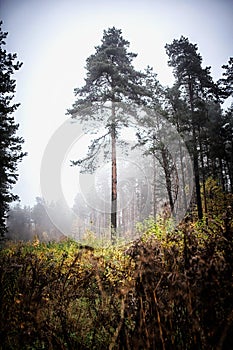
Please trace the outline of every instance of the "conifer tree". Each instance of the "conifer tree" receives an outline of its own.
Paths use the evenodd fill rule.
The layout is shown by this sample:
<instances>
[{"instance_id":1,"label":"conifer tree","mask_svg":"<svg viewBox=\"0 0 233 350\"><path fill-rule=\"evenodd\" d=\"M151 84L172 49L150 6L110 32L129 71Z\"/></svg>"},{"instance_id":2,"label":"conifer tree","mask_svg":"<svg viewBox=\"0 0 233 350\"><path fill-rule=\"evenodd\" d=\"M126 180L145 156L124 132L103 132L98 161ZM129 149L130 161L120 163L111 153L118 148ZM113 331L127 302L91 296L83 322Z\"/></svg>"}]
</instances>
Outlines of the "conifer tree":
<instances>
[{"instance_id":1,"label":"conifer tree","mask_svg":"<svg viewBox=\"0 0 233 350\"><path fill-rule=\"evenodd\" d=\"M146 109L146 113L140 120L140 126L137 133L137 142L136 146L141 146L144 150L143 154L152 157L153 167L152 185L153 191L153 214L156 219L156 173L158 170L158 163L162 169L165 180L165 185L170 208L171 214L174 215L175 204L177 196L177 189L174 185L176 182L176 173L174 165L174 161L165 142L166 142L169 136L169 131L167 128L167 124L164 125L165 119L161 117L166 115L163 109L163 105L165 94L164 90L157 78L157 74L153 70L153 68L148 66L145 72L145 76L143 80L143 85L148 92L144 98Z\"/></svg>"},{"instance_id":2,"label":"conifer tree","mask_svg":"<svg viewBox=\"0 0 233 350\"><path fill-rule=\"evenodd\" d=\"M174 40L172 43L165 46L169 59L168 64L175 70L173 70L177 85L181 91L183 97L187 102L189 109L189 117L186 123L191 126L192 147L192 151L194 167L194 172L198 213L199 220L203 217L203 213L201 196L200 183L199 152L199 141L198 137L200 133L200 129L204 122L206 116L205 113L205 101L209 94L214 94L216 90L216 87L210 75L210 67L202 68L202 57L197 51L198 49L196 44L190 43L188 39L182 36L179 40Z\"/></svg>"},{"instance_id":3,"label":"conifer tree","mask_svg":"<svg viewBox=\"0 0 233 350\"><path fill-rule=\"evenodd\" d=\"M118 104L123 102L125 104L133 102L141 103L141 97L144 92L140 82L143 74L136 71L132 65L132 61L137 55L128 51L130 43L122 37L122 31L114 27L104 31L101 45L95 47L96 53L87 58L86 63L87 76L83 87L75 89L77 99L72 108L68 110L68 114L82 123L92 123L93 129L97 130L103 128L105 130L101 136L94 139L89 147L89 151L86 158L73 162L73 165L78 165L82 166L83 171L93 171L98 165L98 155L101 149L106 148L105 156L108 157L107 144L111 143L111 161L112 165L111 188L111 219L112 239L114 240L116 234L117 224L117 161L116 150L120 129L129 125L129 121L126 112L117 113ZM110 113L105 114L100 111L105 105L110 109Z\"/></svg>"},{"instance_id":4,"label":"conifer tree","mask_svg":"<svg viewBox=\"0 0 233 350\"><path fill-rule=\"evenodd\" d=\"M22 64L23 63L15 62L17 55L9 53L3 48L8 33L3 32L1 27L3 22L0 22L0 102L0 233L3 237L6 229L6 217L9 207L9 203L17 199L17 196L11 193L12 187L16 182L18 177L17 170L17 165L19 161L21 161L25 153L22 152L22 143L24 142L22 138L16 135L19 126L15 121L13 114L19 105L12 103L16 86L15 80L12 77L15 71L19 70Z\"/></svg>"},{"instance_id":5,"label":"conifer tree","mask_svg":"<svg viewBox=\"0 0 233 350\"><path fill-rule=\"evenodd\" d=\"M181 92L175 83L171 88L167 87L166 92L165 109L167 114L166 118L176 127L177 131L182 138L185 139L185 135L189 133L190 126L186 122L187 114L188 112L186 103L182 100L181 96ZM185 162L184 155L182 150L181 139L178 140L179 146L179 154L181 170L182 183L183 205L185 210L187 210L187 197L185 187L186 189L185 180Z\"/></svg>"},{"instance_id":6,"label":"conifer tree","mask_svg":"<svg viewBox=\"0 0 233 350\"><path fill-rule=\"evenodd\" d=\"M220 89L220 95L224 98L228 98L229 96L233 96L233 57L230 57L228 63L228 64L222 66L222 67L225 71L223 74L223 78L218 81L218 82Z\"/></svg>"}]
</instances>

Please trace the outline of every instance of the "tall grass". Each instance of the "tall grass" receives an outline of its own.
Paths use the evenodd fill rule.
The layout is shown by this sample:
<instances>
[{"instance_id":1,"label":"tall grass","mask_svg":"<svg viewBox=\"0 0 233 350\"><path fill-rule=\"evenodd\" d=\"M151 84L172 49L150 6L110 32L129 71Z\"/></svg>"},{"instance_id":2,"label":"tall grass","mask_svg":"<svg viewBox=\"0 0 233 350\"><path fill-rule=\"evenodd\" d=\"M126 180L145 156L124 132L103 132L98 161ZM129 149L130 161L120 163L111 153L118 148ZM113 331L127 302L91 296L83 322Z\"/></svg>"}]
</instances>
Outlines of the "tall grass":
<instances>
[{"instance_id":1,"label":"tall grass","mask_svg":"<svg viewBox=\"0 0 233 350\"><path fill-rule=\"evenodd\" d=\"M211 220L208 227L190 222L182 223L179 228L171 230L162 225L151 225L141 238L130 244L111 247L81 245L70 240L58 243L42 243L38 241L23 244L8 242L0 252L0 281L1 285L0 306L1 349L72 349L136 349L182 349L232 349L233 315L233 254L232 223L228 220Z\"/></svg>"}]
</instances>

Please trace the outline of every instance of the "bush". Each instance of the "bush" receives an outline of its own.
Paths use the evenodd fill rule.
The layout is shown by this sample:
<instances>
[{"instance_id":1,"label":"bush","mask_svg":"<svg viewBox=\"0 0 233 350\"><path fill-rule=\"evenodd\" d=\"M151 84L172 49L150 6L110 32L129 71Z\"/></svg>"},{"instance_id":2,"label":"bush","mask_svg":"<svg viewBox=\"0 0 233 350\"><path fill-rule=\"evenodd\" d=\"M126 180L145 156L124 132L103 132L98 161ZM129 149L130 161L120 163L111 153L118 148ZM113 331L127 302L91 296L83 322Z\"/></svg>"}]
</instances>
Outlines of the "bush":
<instances>
[{"instance_id":1,"label":"bush","mask_svg":"<svg viewBox=\"0 0 233 350\"><path fill-rule=\"evenodd\" d=\"M0 304L1 349L120 349L182 349L232 349L233 315L233 279L232 275L233 257L232 223L228 218L233 214L228 210L221 220L210 219L208 227L203 223L183 222L179 228L171 230L171 226L149 225L146 232L141 238L130 244L103 247L97 243L95 247L79 244L70 240L57 243L41 243L37 240L31 243L6 243L0 254L0 281L1 285Z\"/></svg>"}]
</instances>

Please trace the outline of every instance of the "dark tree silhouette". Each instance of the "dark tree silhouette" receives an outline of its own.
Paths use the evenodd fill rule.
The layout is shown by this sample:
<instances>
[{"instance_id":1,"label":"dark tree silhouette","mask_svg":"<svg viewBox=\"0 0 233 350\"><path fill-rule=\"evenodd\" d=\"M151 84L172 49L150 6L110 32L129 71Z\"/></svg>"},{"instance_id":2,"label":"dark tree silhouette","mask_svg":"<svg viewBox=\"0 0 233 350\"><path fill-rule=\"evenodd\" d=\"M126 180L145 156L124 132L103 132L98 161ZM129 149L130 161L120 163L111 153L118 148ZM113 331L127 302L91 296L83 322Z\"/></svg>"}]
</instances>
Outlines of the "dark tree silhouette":
<instances>
[{"instance_id":1,"label":"dark tree silhouette","mask_svg":"<svg viewBox=\"0 0 233 350\"><path fill-rule=\"evenodd\" d=\"M9 207L9 203L17 199L17 196L11 193L12 187L16 182L18 177L17 168L18 163L26 155L22 151L22 144L24 140L16 135L19 126L12 115L16 110L19 105L12 103L16 86L16 82L12 77L15 71L19 70L23 63L15 62L17 55L9 53L3 48L8 33L4 33L2 30L2 22L0 22L0 99L0 233L3 237L6 230L6 217Z\"/></svg>"},{"instance_id":2,"label":"dark tree silhouette","mask_svg":"<svg viewBox=\"0 0 233 350\"><path fill-rule=\"evenodd\" d=\"M202 219L203 215L202 201L201 196L200 176L199 157L199 142L200 130L203 123L203 119L205 118L204 112L205 100L209 94L214 92L216 87L210 75L210 67L202 68L202 56L196 51L198 50L197 45L189 42L188 38L182 37L178 40L173 40L173 42L165 46L167 54L169 58L168 62L169 66L173 67L173 70L177 85L180 88L188 103L189 109L189 114L187 122L188 122L191 128L192 140L192 151L194 167L194 172L196 192L196 197L199 219Z\"/></svg>"}]
</instances>

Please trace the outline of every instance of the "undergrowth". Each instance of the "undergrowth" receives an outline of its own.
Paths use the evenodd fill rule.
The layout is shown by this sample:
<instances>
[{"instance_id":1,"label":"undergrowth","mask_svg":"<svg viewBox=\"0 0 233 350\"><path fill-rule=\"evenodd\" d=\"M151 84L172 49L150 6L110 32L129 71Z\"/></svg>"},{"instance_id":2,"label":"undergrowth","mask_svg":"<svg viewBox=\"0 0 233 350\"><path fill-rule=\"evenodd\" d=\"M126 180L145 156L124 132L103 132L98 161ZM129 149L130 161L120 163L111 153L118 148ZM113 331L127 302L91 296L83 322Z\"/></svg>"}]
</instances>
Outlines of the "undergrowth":
<instances>
[{"instance_id":1,"label":"undergrowth","mask_svg":"<svg viewBox=\"0 0 233 350\"><path fill-rule=\"evenodd\" d=\"M30 243L20 243L6 242L0 253L0 329L1 349L18 350L49 349L124 349L160 349L165 350L182 349L233 349L233 278L232 273L233 265L232 212L228 212L221 220L211 219L208 224L188 221L183 223L176 229L161 223L156 225L151 222L140 238L131 243L112 246L88 245L88 241L81 245L71 240L67 240L59 243L43 243L36 240Z\"/></svg>"}]
</instances>

